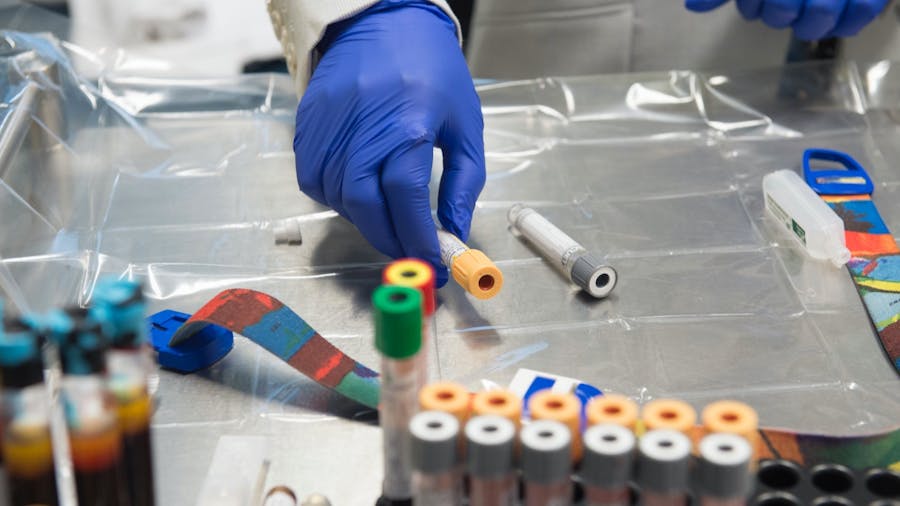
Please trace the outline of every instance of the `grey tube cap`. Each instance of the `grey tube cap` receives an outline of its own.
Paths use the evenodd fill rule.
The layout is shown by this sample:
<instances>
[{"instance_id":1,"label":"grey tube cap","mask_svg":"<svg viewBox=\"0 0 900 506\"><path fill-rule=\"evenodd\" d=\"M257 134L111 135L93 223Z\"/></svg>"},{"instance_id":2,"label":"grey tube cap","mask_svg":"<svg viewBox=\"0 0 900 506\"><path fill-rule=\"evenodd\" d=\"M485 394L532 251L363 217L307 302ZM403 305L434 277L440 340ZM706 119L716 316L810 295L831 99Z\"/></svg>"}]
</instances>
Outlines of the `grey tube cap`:
<instances>
[{"instance_id":1,"label":"grey tube cap","mask_svg":"<svg viewBox=\"0 0 900 506\"><path fill-rule=\"evenodd\" d=\"M743 497L749 494L753 476L750 469L753 453L751 445L742 437L735 434L719 433L708 435L702 439L699 445L700 460L699 465L699 484L703 494L724 499Z\"/></svg>"},{"instance_id":2,"label":"grey tube cap","mask_svg":"<svg viewBox=\"0 0 900 506\"><path fill-rule=\"evenodd\" d=\"M459 433L459 423L456 418L446 412L432 411L426 411L416 414L411 420L409 426L412 442L412 468L424 473L441 473L452 469L456 466L458 459L458 450L457 437Z\"/></svg>"},{"instance_id":3,"label":"grey tube cap","mask_svg":"<svg viewBox=\"0 0 900 506\"><path fill-rule=\"evenodd\" d=\"M585 484L593 486L612 488L625 486L631 475L636 439L632 432L623 426L611 424L601 424L590 427L583 435L584 454L581 464L580 476Z\"/></svg>"},{"instance_id":4,"label":"grey tube cap","mask_svg":"<svg viewBox=\"0 0 900 506\"><path fill-rule=\"evenodd\" d=\"M569 429L562 423L550 420L538 420L532 422L521 430L520 436L522 447L522 465L523 479L527 482L533 482L549 484L568 478L571 470L571 435Z\"/></svg>"},{"instance_id":5,"label":"grey tube cap","mask_svg":"<svg viewBox=\"0 0 900 506\"><path fill-rule=\"evenodd\" d=\"M512 472L516 431L515 425L507 419L496 415L482 415L470 419L465 426L465 433L467 440L467 469L470 474L477 477L488 478L503 476Z\"/></svg>"},{"instance_id":6,"label":"grey tube cap","mask_svg":"<svg viewBox=\"0 0 900 506\"><path fill-rule=\"evenodd\" d=\"M685 491L688 487L689 467L689 461L691 454L691 441L682 433L668 429L659 429L647 432L639 441L638 484L643 490L660 493Z\"/></svg>"},{"instance_id":7,"label":"grey tube cap","mask_svg":"<svg viewBox=\"0 0 900 506\"><path fill-rule=\"evenodd\" d=\"M571 272L571 278L573 282L593 297L598 298L603 298L609 295L617 283L617 272L611 267L602 262L589 252L577 259L573 265Z\"/></svg>"}]
</instances>

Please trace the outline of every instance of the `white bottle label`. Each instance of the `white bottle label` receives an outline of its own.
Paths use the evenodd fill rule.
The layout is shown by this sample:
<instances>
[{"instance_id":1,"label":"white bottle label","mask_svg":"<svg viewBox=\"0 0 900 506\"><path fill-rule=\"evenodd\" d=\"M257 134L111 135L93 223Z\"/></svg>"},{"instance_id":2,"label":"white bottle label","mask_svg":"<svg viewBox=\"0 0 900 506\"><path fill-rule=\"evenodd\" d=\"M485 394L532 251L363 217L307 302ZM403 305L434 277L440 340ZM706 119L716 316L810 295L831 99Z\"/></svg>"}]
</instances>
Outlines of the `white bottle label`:
<instances>
[{"instance_id":1,"label":"white bottle label","mask_svg":"<svg viewBox=\"0 0 900 506\"><path fill-rule=\"evenodd\" d=\"M796 236L800 240L803 245L806 245L806 234L804 229L776 203L774 199L768 194L765 195L767 206L773 215L786 226L786 228Z\"/></svg>"}]
</instances>

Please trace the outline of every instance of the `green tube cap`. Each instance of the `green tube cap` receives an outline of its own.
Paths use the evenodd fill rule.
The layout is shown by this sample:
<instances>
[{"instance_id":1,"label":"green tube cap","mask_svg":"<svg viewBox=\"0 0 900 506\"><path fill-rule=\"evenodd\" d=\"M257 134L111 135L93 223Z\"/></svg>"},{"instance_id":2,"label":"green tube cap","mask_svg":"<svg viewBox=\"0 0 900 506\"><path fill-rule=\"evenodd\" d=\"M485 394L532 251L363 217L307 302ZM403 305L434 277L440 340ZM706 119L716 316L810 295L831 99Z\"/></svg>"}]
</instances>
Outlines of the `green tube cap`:
<instances>
[{"instance_id":1,"label":"green tube cap","mask_svg":"<svg viewBox=\"0 0 900 506\"><path fill-rule=\"evenodd\" d=\"M422 342L422 296L419 290L409 287L390 285L382 285L376 289L372 298L374 307L375 329L375 340L376 348L385 356L395 359L404 359L413 356L420 350Z\"/></svg>"}]
</instances>

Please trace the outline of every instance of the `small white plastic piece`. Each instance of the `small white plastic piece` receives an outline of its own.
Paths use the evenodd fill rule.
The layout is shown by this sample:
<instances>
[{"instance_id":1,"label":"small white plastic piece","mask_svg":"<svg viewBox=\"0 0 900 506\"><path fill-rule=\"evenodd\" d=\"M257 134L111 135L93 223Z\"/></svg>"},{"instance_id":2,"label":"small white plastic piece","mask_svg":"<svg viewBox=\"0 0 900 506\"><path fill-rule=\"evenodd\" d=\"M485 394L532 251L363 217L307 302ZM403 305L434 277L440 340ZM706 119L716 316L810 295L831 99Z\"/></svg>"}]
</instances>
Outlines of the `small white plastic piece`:
<instances>
[{"instance_id":1,"label":"small white plastic piece","mask_svg":"<svg viewBox=\"0 0 900 506\"><path fill-rule=\"evenodd\" d=\"M219 440L196 503L197 506L243 506L249 504L253 496L253 489L263 467L268 450L268 440L263 436L222 436Z\"/></svg>"},{"instance_id":2,"label":"small white plastic piece","mask_svg":"<svg viewBox=\"0 0 900 506\"><path fill-rule=\"evenodd\" d=\"M273 223L273 229L275 237L275 245L298 245L302 244L302 235L300 227L300 220L297 218L287 218Z\"/></svg>"},{"instance_id":3,"label":"small white plastic piece","mask_svg":"<svg viewBox=\"0 0 900 506\"><path fill-rule=\"evenodd\" d=\"M763 177L763 190L765 198L765 206L769 215L786 228L793 237L802 245L811 257L821 260L829 260L835 267L841 267L849 261L851 255L845 244L844 225L840 217L792 170L780 170Z\"/></svg>"}]
</instances>

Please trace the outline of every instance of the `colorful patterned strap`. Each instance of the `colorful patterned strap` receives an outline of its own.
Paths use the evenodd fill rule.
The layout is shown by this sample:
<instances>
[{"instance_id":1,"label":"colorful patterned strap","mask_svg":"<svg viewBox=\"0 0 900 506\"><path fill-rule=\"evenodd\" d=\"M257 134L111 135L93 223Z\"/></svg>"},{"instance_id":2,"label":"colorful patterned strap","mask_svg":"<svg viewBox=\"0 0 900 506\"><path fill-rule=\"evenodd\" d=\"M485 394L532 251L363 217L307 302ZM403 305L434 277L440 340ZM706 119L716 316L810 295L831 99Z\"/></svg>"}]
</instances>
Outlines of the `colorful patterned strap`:
<instances>
[{"instance_id":1,"label":"colorful patterned strap","mask_svg":"<svg viewBox=\"0 0 900 506\"><path fill-rule=\"evenodd\" d=\"M874 435L847 437L813 434L807 434L775 429L760 429L761 441L759 457L764 459L771 458L782 458L806 465L822 463L839 463L855 469L863 469L871 467L887 467L900 471L900 429Z\"/></svg>"},{"instance_id":2,"label":"colorful patterned strap","mask_svg":"<svg viewBox=\"0 0 900 506\"><path fill-rule=\"evenodd\" d=\"M869 195L823 195L823 198L844 222L846 247L851 251L852 259L847 263L854 282L878 334L882 347L896 370L900 374L900 249L882 219Z\"/></svg>"},{"instance_id":3,"label":"colorful patterned strap","mask_svg":"<svg viewBox=\"0 0 900 506\"><path fill-rule=\"evenodd\" d=\"M863 166L849 154L840 151L818 148L805 149L802 158L803 179L831 207L844 223L846 248L852 253L848 265L851 275L877 333L883 348L893 366L900 374L900 249L885 224L871 198L875 186Z\"/></svg>"},{"instance_id":4,"label":"colorful patterned strap","mask_svg":"<svg viewBox=\"0 0 900 506\"><path fill-rule=\"evenodd\" d=\"M247 289L228 289L216 295L188 319L172 337L170 344L176 345L210 324L226 328L255 342L316 382L368 407L377 408L379 395L379 385L376 373L353 359L326 340L299 316L280 301L267 294Z\"/></svg>"},{"instance_id":5,"label":"colorful patterned strap","mask_svg":"<svg viewBox=\"0 0 900 506\"><path fill-rule=\"evenodd\" d=\"M264 293L246 289L229 289L218 294L195 313L172 337L171 344L178 344L210 324L226 328L255 342L288 363L303 374L349 398L376 409L378 401L378 377L375 372L347 356L317 333L300 317L277 299ZM762 442L760 457L765 458L784 458L803 464L834 462L860 468L875 466L900 466L900 430L862 437L838 437L825 435L805 434L773 429L761 429Z\"/></svg>"}]
</instances>

